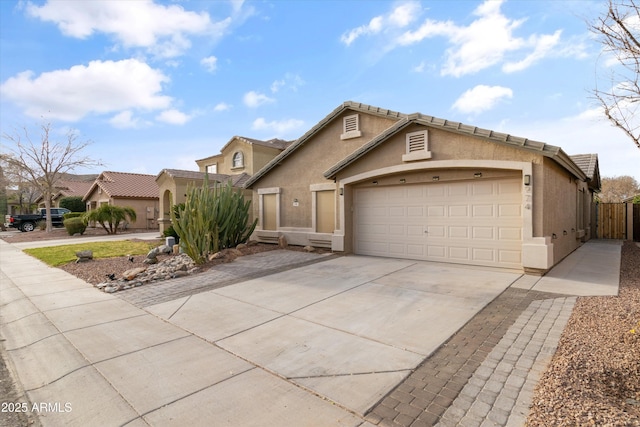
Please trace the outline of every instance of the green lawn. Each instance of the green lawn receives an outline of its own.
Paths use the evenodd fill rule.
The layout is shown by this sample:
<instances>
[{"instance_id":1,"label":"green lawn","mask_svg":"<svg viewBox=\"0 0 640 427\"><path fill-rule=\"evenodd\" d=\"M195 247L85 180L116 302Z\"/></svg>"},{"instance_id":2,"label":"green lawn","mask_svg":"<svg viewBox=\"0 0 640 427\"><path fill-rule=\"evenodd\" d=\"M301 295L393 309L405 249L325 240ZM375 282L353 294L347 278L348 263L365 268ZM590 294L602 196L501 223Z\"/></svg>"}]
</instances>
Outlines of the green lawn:
<instances>
[{"instance_id":1,"label":"green lawn","mask_svg":"<svg viewBox=\"0 0 640 427\"><path fill-rule=\"evenodd\" d=\"M85 250L92 250L94 258L104 258L117 257L129 255L139 255L148 253L148 251L157 245L157 242L134 242L126 240L124 241L102 242L92 242L77 244L39 248L25 249L24 252L52 266L59 266L77 260L75 252Z\"/></svg>"}]
</instances>

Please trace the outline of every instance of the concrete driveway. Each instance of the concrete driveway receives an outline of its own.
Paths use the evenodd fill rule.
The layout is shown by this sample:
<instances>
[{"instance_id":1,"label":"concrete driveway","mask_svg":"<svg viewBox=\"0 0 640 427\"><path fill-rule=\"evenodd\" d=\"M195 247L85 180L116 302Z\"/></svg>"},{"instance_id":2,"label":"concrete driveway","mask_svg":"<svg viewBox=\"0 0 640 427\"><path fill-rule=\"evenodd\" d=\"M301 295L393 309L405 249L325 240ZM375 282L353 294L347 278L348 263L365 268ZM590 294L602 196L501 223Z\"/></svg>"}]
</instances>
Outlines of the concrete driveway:
<instances>
[{"instance_id":1,"label":"concrete driveway","mask_svg":"<svg viewBox=\"0 0 640 427\"><path fill-rule=\"evenodd\" d=\"M342 257L140 309L113 295L100 293L89 285L59 269L51 269L0 240L0 322L4 345L30 401L45 405L45 413L39 413L43 425L106 425L351 426L370 426L361 416L409 374L419 363L522 274L503 270L357 256Z\"/></svg>"},{"instance_id":2,"label":"concrete driveway","mask_svg":"<svg viewBox=\"0 0 640 427\"><path fill-rule=\"evenodd\" d=\"M265 388L276 379L309 391L309 396L317 395L361 416L408 375L415 367L500 293L522 275L495 269L471 268L440 264L358 256L350 256L331 260L149 307L148 311L197 336L258 368L258 373L251 370L238 374L234 381L245 379L252 387ZM196 411L200 400L196 395L158 411L162 418L178 408L181 414ZM246 389L233 396L222 383L205 391L208 396L218 395L234 401L244 401ZM253 395L247 403L252 405L261 398ZM233 367L219 367L231 373Z\"/></svg>"}]
</instances>

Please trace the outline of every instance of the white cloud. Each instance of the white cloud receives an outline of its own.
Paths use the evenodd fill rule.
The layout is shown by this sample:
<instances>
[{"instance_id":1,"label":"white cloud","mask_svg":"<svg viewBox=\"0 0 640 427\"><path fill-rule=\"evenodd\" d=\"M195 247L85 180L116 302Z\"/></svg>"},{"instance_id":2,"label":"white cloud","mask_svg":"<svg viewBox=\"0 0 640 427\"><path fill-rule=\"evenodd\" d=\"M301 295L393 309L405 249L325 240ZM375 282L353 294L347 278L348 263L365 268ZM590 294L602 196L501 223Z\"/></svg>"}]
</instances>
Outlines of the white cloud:
<instances>
[{"instance_id":1,"label":"white cloud","mask_svg":"<svg viewBox=\"0 0 640 427\"><path fill-rule=\"evenodd\" d=\"M120 129L133 129L141 127L140 119L133 117L133 112L130 110L126 110L117 114L108 121L114 127Z\"/></svg>"},{"instance_id":2,"label":"white cloud","mask_svg":"<svg viewBox=\"0 0 640 427\"><path fill-rule=\"evenodd\" d=\"M421 73L424 71L425 67L425 61L422 61L421 63L416 66L415 65L412 69L412 71L417 73Z\"/></svg>"},{"instance_id":3,"label":"white cloud","mask_svg":"<svg viewBox=\"0 0 640 427\"><path fill-rule=\"evenodd\" d=\"M455 101L453 108L463 113L479 113L493 108L497 103L506 98L512 98L513 94L512 89L500 86L493 86L479 85L466 91Z\"/></svg>"},{"instance_id":4,"label":"white cloud","mask_svg":"<svg viewBox=\"0 0 640 427\"><path fill-rule=\"evenodd\" d=\"M216 71L217 67L217 58L214 56L208 56L210 57L203 58L200 62L201 65L204 66L207 71L212 73Z\"/></svg>"},{"instance_id":5,"label":"white cloud","mask_svg":"<svg viewBox=\"0 0 640 427\"><path fill-rule=\"evenodd\" d=\"M250 91L245 94L243 98L244 104L248 107L255 108L264 104L269 103L275 102L275 99L269 97L263 94L254 91Z\"/></svg>"},{"instance_id":6,"label":"white cloud","mask_svg":"<svg viewBox=\"0 0 640 427\"><path fill-rule=\"evenodd\" d=\"M300 128L304 125L304 121L295 119L290 119L279 121L274 121L268 122L263 118L258 118L253 122L252 127L253 130L269 130L274 132L279 135L287 134L287 133Z\"/></svg>"},{"instance_id":7,"label":"white cloud","mask_svg":"<svg viewBox=\"0 0 640 427\"><path fill-rule=\"evenodd\" d=\"M396 43L402 47L418 43L425 39L440 36L446 38L450 46L445 53L445 61L440 74L458 77L468 74L472 74L489 67L506 61L502 71L509 72L521 71L548 56L583 56L583 49L569 49L566 42L562 47L560 41L561 31L559 30L552 34L534 34L525 39L514 35L515 30L521 27L525 19L516 20L506 17L501 11L502 1L487 0L473 11L477 18L467 26L460 26L451 21L439 21L428 19L417 29L407 31L396 39ZM523 59L513 60L507 56L525 55Z\"/></svg>"},{"instance_id":8,"label":"white cloud","mask_svg":"<svg viewBox=\"0 0 640 427\"><path fill-rule=\"evenodd\" d=\"M409 2L398 5L386 15L382 16L377 16L371 19L368 24L360 26L346 32L341 36L341 40L345 45L349 46L358 38L362 36L376 34L391 28L401 28L405 27L415 20L420 11L420 5L416 2Z\"/></svg>"},{"instance_id":9,"label":"white cloud","mask_svg":"<svg viewBox=\"0 0 640 427\"><path fill-rule=\"evenodd\" d=\"M166 123L176 125L182 125L188 122L192 117L175 109L171 109L160 112L160 114L156 116L156 120Z\"/></svg>"},{"instance_id":10,"label":"white cloud","mask_svg":"<svg viewBox=\"0 0 640 427\"><path fill-rule=\"evenodd\" d=\"M162 94L162 84L169 82L169 78L160 71L152 68L145 63L135 59L128 59L120 61L92 61L87 65L77 65L65 70L59 70L43 73L36 77L32 71L26 71L8 79L0 86L2 97L22 107L27 115L34 117L45 116L65 121L76 121L91 113L102 114L117 112L130 109L156 110L165 109L171 104L172 98Z\"/></svg>"},{"instance_id":11,"label":"white cloud","mask_svg":"<svg viewBox=\"0 0 640 427\"><path fill-rule=\"evenodd\" d=\"M214 111L218 112L230 110L232 106L226 103L222 102L220 103L219 103L214 107Z\"/></svg>"},{"instance_id":12,"label":"white cloud","mask_svg":"<svg viewBox=\"0 0 640 427\"><path fill-rule=\"evenodd\" d=\"M495 129L495 130L540 141L560 147L569 155L591 153L598 153L601 176L613 176L630 175L640 181L640 152L629 138L620 130L612 126L610 122L602 115L599 108L587 109L573 116L533 122L529 120L520 122L513 120Z\"/></svg>"},{"instance_id":13,"label":"white cloud","mask_svg":"<svg viewBox=\"0 0 640 427\"><path fill-rule=\"evenodd\" d=\"M55 23L63 34L76 38L85 39L96 33L102 33L112 36L125 48L146 48L158 56L166 58L180 55L192 45L187 37L194 35L209 35L220 36L230 24L229 18L214 24L206 12L196 13L177 5L159 5L150 0L124 1L100 0L84 1L62 0L49 0L41 6L28 2L26 8L27 14L45 21Z\"/></svg>"},{"instance_id":14,"label":"white cloud","mask_svg":"<svg viewBox=\"0 0 640 427\"><path fill-rule=\"evenodd\" d=\"M299 75L291 73L286 73L284 78L280 80L277 80L272 83L270 88L272 93L276 93L277 92L284 87L295 92L299 87L304 85L305 82Z\"/></svg>"}]
</instances>

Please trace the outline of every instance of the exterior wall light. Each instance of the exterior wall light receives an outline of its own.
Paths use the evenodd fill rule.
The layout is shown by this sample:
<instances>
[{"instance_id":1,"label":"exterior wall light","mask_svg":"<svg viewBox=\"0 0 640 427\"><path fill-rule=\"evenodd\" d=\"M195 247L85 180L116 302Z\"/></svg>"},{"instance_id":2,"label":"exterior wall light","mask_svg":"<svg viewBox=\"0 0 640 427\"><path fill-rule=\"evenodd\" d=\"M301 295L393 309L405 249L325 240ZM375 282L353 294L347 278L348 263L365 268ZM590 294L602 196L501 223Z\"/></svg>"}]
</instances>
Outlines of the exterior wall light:
<instances>
[{"instance_id":1,"label":"exterior wall light","mask_svg":"<svg viewBox=\"0 0 640 427\"><path fill-rule=\"evenodd\" d=\"M478 172L477 172L475 173L474 174L474 178L480 178L482 177L482 173Z\"/></svg>"},{"instance_id":2,"label":"exterior wall light","mask_svg":"<svg viewBox=\"0 0 640 427\"><path fill-rule=\"evenodd\" d=\"M342 196L344 195L344 188L340 188L339 191L339 195Z\"/></svg>"},{"instance_id":3,"label":"exterior wall light","mask_svg":"<svg viewBox=\"0 0 640 427\"><path fill-rule=\"evenodd\" d=\"M531 183L531 175L527 175L529 174L525 175L524 176L524 184L525 186L529 186Z\"/></svg>"},{"instance_id":4,"label":"exterior wall light","mask_svg":"<svg viewBox=\"0 0 640 427\"><path fill-rule=\"evenodd\" d=\"M440 177L439 179L439 176L433 176L432 179L432 181L439 181Z\"/></svg>"},{"instance_id":5,"label":"exterior wall light","mask_svg":"<svg viewBox=\"0 0 640 427\"><path fill-rule=\"evenodd\" d=\"M406 183L406 179L403 178L401 179L400 180L401 183Z\"/></svg>"},{"instance_id":6,"label":"exterior wall light","mask_svg":"<svg viewBox=\"0 0 640 427\"><path fill-rule=\"evenodd\" d=\"M378 181L376 180L374 181L372 181L372 183L373 185L377 185L378 183Z\"/></svg>"}]
</instances>

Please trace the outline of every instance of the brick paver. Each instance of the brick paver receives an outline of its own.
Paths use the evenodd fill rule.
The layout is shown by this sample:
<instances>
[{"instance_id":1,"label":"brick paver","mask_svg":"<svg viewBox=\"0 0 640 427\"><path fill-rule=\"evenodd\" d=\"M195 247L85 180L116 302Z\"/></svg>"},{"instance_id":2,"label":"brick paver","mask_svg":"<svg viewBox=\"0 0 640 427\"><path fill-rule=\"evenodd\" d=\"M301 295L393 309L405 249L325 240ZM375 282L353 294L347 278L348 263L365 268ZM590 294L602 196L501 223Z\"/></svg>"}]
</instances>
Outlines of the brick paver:
<instances>
[{"instance_id":1,"label":"brick paver","mask_svg":"<svg viewBox=\"0 0 640 427\"><path fill-rule=\"evenodd\" d=\"M511 348L506 342L502 342L503 337L514 340L518 338L517 328L524 329L522 339L532 332L524 320L519 318L528 308L532 302L557 298L561 295L514 288L508 288L480 312L427 359L406 379L376 405L364 418L372 424L383 426L400 426L407 425L412 427L436 425L455 400L456 404L450 415L459 417L459 425L474 425L477 418L490 416L493 422L505 421L508 414L505 407L511 398L514 403L520 394L500 393L506 381L511 385L517 383L529 373L525 366L536 361L525 351L528 343L517 341L526 355L522 358L508 352ZM482 365L496 347L515 363L514 367L510 366L502 360ZM408 424L403 404L419 409L421 413Z\"/></svg>"}]
</instances>

